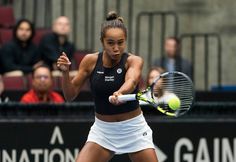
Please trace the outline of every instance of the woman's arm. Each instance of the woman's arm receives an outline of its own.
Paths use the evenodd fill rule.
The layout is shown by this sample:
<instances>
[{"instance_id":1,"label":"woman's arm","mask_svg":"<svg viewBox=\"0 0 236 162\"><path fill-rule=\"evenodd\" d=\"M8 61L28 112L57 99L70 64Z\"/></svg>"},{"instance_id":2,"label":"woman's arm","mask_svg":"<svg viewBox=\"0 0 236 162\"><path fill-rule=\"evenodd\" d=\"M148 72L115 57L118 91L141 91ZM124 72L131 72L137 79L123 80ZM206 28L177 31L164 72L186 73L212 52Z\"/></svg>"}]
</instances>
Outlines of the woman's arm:
<instances>
[{"instance_id":1,"label":"woman's arm","mask_svg":"<svg viewBox=\"0 0 236 162\"><path fill-rule=\"evenodd\" d=\"M139 83L141 76L143 64L143 59L141 57L133 55L132 55L128 57L127 62L127 71L125 77L125 81L124 83L117 92L122 94L126 94L131 93L135 90L136 87Z\"/></svg>"},{"instance_id":2,"label":"woman's arm","mask_svg":"<svg viewBox=\"0 0 236 162\"><path fill-rule=\"evenodd\" d=\"M134 91L136 87L139 83L141 76L143 64L143 59L141 57L133 55L130 55L127 60L127 71L125 77L125 81L123 85L122 85L118 91L114 92L112 98L111 97L111 101L113 104L117 104L121 103L117 100L117 96L119 95L132 93Z\"/></svg>"},{"instance_id":3,"label":"woman's arm","mask_svg":"<svg viewBox=\"0 0 236 162\"><path fill-rule=\"evenodd\" d=\"M73 79L70 78L69 73L69 68L70 62L66 55L63 53L59 58L57 62L57 66L62 70L62 87L65 98L68 101L72 101L79 93L82 86L86 80L87 80L91 73L95 65L96 61L96 55L92 54L87 54L81 62L78 71L76 75Z\"/></svg>"}]
</instances>

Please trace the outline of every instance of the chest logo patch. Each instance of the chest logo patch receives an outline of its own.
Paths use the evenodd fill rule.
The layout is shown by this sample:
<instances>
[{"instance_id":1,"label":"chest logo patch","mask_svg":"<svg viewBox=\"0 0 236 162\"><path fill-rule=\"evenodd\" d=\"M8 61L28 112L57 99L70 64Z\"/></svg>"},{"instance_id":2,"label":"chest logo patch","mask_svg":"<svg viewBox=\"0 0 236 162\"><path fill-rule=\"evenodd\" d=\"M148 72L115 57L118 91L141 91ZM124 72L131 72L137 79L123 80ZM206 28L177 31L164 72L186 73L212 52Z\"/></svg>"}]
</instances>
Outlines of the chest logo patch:
<instances>
[{"instance_id":1,"label":"chest logo patch","mask_svg":"<svg viewBox=\"0 0 236 162\"><path fill-rule=\"evenodd\" d=\"M122 73L122 69L120 68L118 68L117 71L118 74L121 74Z\"/></svg>"},{"instance_id":2,"label":"chest logo patch","mask_svg":"<svg viewBox=\"0 0 236 162\"><path fill-rule=\"evenodd\" d=\"M105 82L114 82L115 78L114 76L105 76Z\"/></svg>"}]
</instances>

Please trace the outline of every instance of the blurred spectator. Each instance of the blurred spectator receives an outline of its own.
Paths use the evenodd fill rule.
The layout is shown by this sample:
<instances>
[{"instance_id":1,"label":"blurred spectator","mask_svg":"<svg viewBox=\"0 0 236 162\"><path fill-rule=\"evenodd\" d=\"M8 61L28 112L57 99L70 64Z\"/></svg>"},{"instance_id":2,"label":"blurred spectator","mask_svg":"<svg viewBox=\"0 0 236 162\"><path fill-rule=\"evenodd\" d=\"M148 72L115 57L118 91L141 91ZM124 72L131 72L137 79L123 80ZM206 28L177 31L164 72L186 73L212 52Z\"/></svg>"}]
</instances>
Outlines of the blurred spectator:
<instances>
[{"instance_id":1,"label":"blurred spectator","mask_svg":"<svg viewBox=\"0 0 236 162\"><path fill-rule=\"evenodd\" d=\"M59 94L56 92L52 91L53 82L52 78L52 74L49 67L45 65L41 65L41 66L36 67L32 75L32 89L30 90L25 94L23 96L21 99L21 102L24 103L41 103L45 102L56 103L63 103L64 101L63 97Z\"/></svg>"},{"instance_id":2,"label":"blurred spectator","mask_svg":"<svg viewBox=\"0 0 236 162\"><path fill-rule=\"evenodd\" d=\"M183 58L182 57L180 53L180 41L178 38L174 37L170 37L166 39L164 49L165 47L165 56L156 60L155 59L154 66L159 66L163 68L167 71L178 71L182 72L186 74L191 78L192 78L192 66L190 62Z\"/></svg>"},{"instance_id":3,"label":"blurred spectator","mask_svg":"<svg viewBox=\"0 0 236 162\"><path fill-rule=\"evenodd\" d=\"M42 56L43 61L53 70L57 70L56 62L58 58L61 54L63 52L65 52L69 58L71 60L73 56L75 49L73 44L68 41L69 34L71 29L70 28L70 23L68 18L64 16L60 16L54 21L52 29L53 32L48 34L43 37L40 43L39 48L40 52Z\"/></svg>"},{"instance_id":4,"label":"blurred spectator","mask_svg":"<svg viewBox=\"0 0 236 162\"><path fill-rule=\"evenodd\" d=\"M151 85L156 77L157 77L161 74L164 73L164 69L160 67L153 67L149 70L146 80L146 85L147 87Z\"/></svg>"},{"instance_id":5,"label":"blurred spectator","mask_svg":"<svg viewBox=\"0 0 236 162\"><path fill-rule=\"evenodd\" d=\"M3 80L1 74L0 77L0 103L4 102L8 102L9 100L9 98L3 95L4 87L4 85Z\"/></svg>"},{"instance_id":6,"label":"blurred spectator","mask_svg":"<svg viewBox=\"0 0 236 162\"><path fill-rule=\"evenodd\" d=\"M0 77L0 97L1 95L4 90L4 86L1 74Z\"/></svg>"},{"instance_id":7,"label":"blurred spectator","mask_svg":"<svg viewBox=\"0 0 236 162\"><path fill-rule=\"evenodd\" d=\"M153 82L155 78L156 78L161 74L165 72L163 68L159 67L153 67L151 68L150 68L146 77L146 85L145 87L141 87L141 91L142 89L143 91L147 89ZM144 96L143 97L153 98L152 97L152 95L150 91L148 91L142 95ZM147 103L142 101L139 101L139 104L142 105L147 105ZM162 113L159 113L159 115L162 115ZM160 90L157 91L160 92ZM162 94L161 92L160 94Z\"/></svg>"},{"instance_id":8,"label":"blurred spectator","mask_svg":"<svg viewBox=\"0 0 236 162\"><path fill-rule=\"evenodd\" d=\"M34 66L36 66L41 63L39 61L40 58L37 47L33 44L32 39L34 37L35 31L34 26L29 20L25 19L20 19L16 24L13 29L13 39L9 42L3 45L1 51L0 60L2 68L1 71L4 73L10 72L17 71L25 73L29 73L32 72Z\"/></svg>"}]
</instances>

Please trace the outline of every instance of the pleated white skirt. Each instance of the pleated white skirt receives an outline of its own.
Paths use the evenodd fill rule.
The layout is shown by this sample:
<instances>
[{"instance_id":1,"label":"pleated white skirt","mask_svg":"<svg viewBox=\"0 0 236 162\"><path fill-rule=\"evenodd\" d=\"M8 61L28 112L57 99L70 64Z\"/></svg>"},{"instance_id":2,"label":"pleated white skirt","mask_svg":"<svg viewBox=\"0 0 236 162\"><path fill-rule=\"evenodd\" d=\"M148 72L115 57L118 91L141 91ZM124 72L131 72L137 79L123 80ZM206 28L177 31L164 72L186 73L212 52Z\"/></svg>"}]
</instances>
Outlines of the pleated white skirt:
<instances>
[{"instance_id":1,"label":"pleated white skirt","mask_svg":"<svg viewBox=\"0 0 236 162\"><path fill-rule=\"evenodd\" d=\"M87 142L92 142L96 143L105 148L117 154L131 153L143 150L149 148L154 148L153 140L152 135L152 131L146 122L144 117L142 113L138 116L124 121L118 122L105 122L100 120L95 117L95 121L90 130L87 140Z\"/></svg>"}]
</instances>

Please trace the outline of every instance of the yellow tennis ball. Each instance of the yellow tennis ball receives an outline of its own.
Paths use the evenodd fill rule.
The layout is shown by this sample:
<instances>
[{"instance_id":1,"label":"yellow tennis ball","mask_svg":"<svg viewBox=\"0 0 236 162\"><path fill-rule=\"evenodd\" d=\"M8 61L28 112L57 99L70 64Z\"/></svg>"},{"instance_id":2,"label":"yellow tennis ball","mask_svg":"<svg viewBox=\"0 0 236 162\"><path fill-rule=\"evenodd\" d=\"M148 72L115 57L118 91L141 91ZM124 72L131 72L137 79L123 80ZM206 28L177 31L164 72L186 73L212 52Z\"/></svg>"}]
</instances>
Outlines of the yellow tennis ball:
<instances>
[{"instance_id":1,"label":"yellow tennis ball","mask_svg":"<svg viewBox=\"0 0 236 162\"><path fill-rule=\"evenodd\" d=\"M169 107L173 110L176 110L180 108L181 103L180 99L176 96L174 96L170 98L168 102Z\"/></svg>"}]
</instances>

